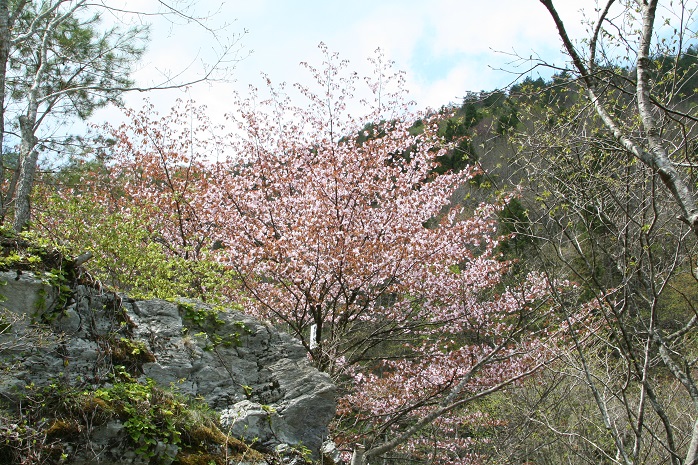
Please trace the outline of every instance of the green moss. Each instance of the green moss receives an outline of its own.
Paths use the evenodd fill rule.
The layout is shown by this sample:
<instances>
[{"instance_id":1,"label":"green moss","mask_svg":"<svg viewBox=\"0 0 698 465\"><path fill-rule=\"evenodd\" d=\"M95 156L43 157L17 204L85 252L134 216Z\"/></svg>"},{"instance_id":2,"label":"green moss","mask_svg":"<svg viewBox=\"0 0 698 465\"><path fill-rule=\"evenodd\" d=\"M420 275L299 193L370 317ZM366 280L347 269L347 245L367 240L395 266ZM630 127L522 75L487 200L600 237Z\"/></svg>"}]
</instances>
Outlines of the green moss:
<instances>
[{"instance_id":1,"label":"green moss","mask_svg":"<svg viewBox=\"0 0 698 465\"><path fill-rule=\"evenodd\" d=\"M255 463L266 462L264 455L253 449L249 444L224 434L218 427L201 426L190 430L191 438L188 445L182 448L176 457L175 464L188 465L214 464L221 465L228 463L250 462Z\"/></svg>"},{"instance_id":2,"label":"green moss","mask_svg":"<svg viewBox=\"0 0 698 465\"><path fill-rule=\"evenodd\" d=\"M142 364L156 361L154 355L149 351L144 343L140 341L136 341L116 335L110 335L102 345L104 350L111 358L111 363L115 365L120 365L126 367L129 373L138 373L142 371Z\"/></svg>"},{"instance_id":3,"label":"green moss","mask_svg":"<svg viewBox=\"0 0 698 465\"><path fill-rule=\"evenodd\" d=\"M54 419L46 430L46 437L49 439L67 439L76 437L82 432L83 428L81 424L75 419Z\"/></svg>"},{"instance_id":4,"label":"green moss","mask_svg":"<svg viewBox=\"0 0 698 465\"><path fill-rule=\"evenodd\" d=\"M174 463L180 465L225 465L225 457L223 457L219 454L212 454L199 451L194 453L186 452L181 452L178 454Z\"/></svg>"}]
</instances>

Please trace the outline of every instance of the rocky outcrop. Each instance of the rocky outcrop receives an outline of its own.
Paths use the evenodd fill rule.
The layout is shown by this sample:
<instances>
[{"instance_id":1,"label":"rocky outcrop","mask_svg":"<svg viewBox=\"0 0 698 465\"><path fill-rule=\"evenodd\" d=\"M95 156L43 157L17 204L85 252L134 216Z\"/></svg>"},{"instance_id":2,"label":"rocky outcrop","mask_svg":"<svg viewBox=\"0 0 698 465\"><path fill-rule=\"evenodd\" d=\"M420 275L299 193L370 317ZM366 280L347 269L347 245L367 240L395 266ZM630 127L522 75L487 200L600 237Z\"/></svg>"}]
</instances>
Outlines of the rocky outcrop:
<instances>
[{"instance_id":1,"label":"rocky outcrop","mask_svg":"<svg viewBox=\"0 0 698 465\"><path fill-rule=\"evenodd\" d=\"M80 285L63 291L49 278L5 271L0 277L7 284L0 289L5 299L4 325L0 324L0 363L7 369L0 376L0 401L11 408L27 396L27 389L57 386L68 386L87 392L113 387L117 376L126 376L142 384L150 382L190 398L202 399L219 414L221 431L265 451L292 446L317 454L328 433L327 426L335 412L335 388L329 377L310 366L304 348L289 335L233 309L218 309L196 301L135 300L100 291L96 286ZM129 442L123 418L116 417L97 423L88 433L89 445L72 444L62 450L72 456L70 463L142 463L143 455L127 450ZM163 441L150 447L146 458L164 463L173 462L177 453L177 445Z\"/></svg>"}]
</instances>

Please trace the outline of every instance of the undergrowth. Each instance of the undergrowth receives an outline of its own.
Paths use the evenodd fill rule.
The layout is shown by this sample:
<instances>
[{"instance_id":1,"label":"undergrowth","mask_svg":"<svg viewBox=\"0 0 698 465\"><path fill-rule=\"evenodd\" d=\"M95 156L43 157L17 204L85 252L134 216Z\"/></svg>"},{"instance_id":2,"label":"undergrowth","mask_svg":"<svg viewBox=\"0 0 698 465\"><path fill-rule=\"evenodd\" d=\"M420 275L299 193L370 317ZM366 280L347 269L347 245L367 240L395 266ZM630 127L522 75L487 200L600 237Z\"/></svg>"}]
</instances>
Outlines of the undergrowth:
<instances>
[{"instance_id":1,"label":"undergrowth","mask_svg":"<svg viewBox=\"0 0 698 465\"><path fill-rule=\"evenodd\" d=\"M94 432L110 423L123 426L123 435L138 456L152 464L171 463L187 465L208 464L222 465L230 461L244 459L262 461L263 457L248 445L224 433L219 427L219 416L201 399L191 399L177 392L174 388L162 389L151 380L141 381L133 377L120 366L113 376L113 382L95 390L83 390L57 382L41 388L28 385L19 410L13 411L6 406L0 409L0 463L45 464L70 463L72 447L87 447Z\"/></svg>"}]
</instances>

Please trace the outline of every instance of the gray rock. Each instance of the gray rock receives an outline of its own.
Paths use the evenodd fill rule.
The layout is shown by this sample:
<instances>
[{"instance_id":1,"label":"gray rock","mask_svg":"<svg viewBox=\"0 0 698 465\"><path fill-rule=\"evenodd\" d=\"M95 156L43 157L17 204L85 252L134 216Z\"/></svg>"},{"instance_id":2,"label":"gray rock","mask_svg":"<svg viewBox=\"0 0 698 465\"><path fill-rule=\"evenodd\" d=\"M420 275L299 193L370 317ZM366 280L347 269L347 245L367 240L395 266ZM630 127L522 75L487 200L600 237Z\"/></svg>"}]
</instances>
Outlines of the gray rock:
<instances>
[{"instance_id":1,"label":"gray rock","mask_svg":"<svg viewBox=\"0 0 698 465\"><path fill-rule=\"evenodd\" d=\"M29 315L33 317L39 316L45 311L51 308L55 303L58 293L47 281L30 272L8 271L4 272L0 272L0 282L2 286L0 289L0 293L4 298L0 305L13 313Z\"/></svg>"},{"instance_id":2,"label":"gray rock","mask_svg":"<svg viewBox=\"0 0 698 465\"><path fill-rule=\"evenodd\" d=\"M159 300L138 301L101 292L85 286L77 286L69 307L57 310L42 304L55 302L55 292L38 278L22 275L10 286L16 275L0 275L9 284L1 289L6 298L5 307L19 318L50 314L52 332L39 343L32 342L29 333L23 335L28 342L20 347L11 347L0 337L0 366L13 366L12 372L0 374L0 398L13 399L28 385L45 386L58 379L74 386L100 387L108 383L115 365L132 363L131 368L141 370L141 380L151 379L163 387L175 386L181 393L203 399L221 415L224 431L270 451L280 444L309 448L317 457L328 432L327 426L335 412L335 388L330 378L310 365L304 348L290 336L242 313L231 310L218 311L200 302L186 301L181 304ZM114 420L91 431L89 447L71 447L76 451L71 459L75 463L108 463L137 464L144 458L126 449L128 438L121 423ZM163 444L156 447L155 453L166 461L173 456L174 446ZM126 357L134 360L121 360L112 346L120 341L128 341ZM25 325L13 325L14 336L30 328Z\"/></svg>"},{"instance_id":3,"label":"gray rock","mask_svg":"<svg viewBox=\"0 0 698 465\"><path fill-rule=\"evenodd\" d=\"M235 311L219 312L199 302L188 302L190 315L216 314L215 328L206 335L200 334L203 329L190 320L183 320L176 304L160 301L134 302L131 320L135 325L134 334L146 343L157 361L143 365L144 376L164 385L186 379L179 387L182 392L194 396L202 396L212 406L229 417L235 411L233 434L250 442L255 441L271 448L278 444L303 445L317 453L328 433L327 426L335 412L335 388L328 375L320 372L310 365L303 347L287 334L278 332L256 320Z\"/></svg>"},{"instance_id":4,"label":"gray rock","mask_svg":"<svg viewBox=\"0 0 698 465\"><path fill-rule=\"evenodd\" d=\"M249 442L261 445L264 449L269 450L282 443L285 443L282 436L285 431L283 423L276 410L269 406L263 406L255 402L244 400L233 405L232 408L226 409L221 412L221 422L223 430L228 431L234 436L246 438Z\"/></svg>"}]
</instances>

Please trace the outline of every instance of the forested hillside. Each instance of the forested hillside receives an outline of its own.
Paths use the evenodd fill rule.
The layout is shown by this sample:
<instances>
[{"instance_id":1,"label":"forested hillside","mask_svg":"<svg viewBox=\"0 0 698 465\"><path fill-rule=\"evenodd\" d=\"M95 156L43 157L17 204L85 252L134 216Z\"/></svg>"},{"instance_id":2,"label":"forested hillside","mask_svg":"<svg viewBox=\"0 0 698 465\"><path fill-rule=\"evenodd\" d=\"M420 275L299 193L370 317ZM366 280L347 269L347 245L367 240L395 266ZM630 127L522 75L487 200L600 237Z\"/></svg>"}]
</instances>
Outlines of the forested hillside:
<instances>
[{"instance_id":1,"label":"forested hillside","mask_svg":"<svg viewBox=\"0 0 698 465\"><path fill-rule=\"evenodd\" d=\"M376 74L362 77L322 43L320 64L305 64L308 80L289 86L275 83L284 77L268 76L263 88L230 97L232 110L221 127L194 101L179 102L172 108L125 109L127 123L97 128L97 136L70 149L70 161L49 171L27 157L29 134L16 146L3 145L4 196L0 208L5 226L74 257L89 251L88 272L106 286L136 296L170 299L184 297L231 305L290 333L302 343L314 365L331 376L341 392L331 435L347 463L423 464L698 464L698 387L694 380L698 348L698 204L696 200L698 49L691 27L696 5L672 5L669 36L657 18L657 1L603 6L587 37L570 38L551 0L542 0L569 60L565 67L539 61L507 89L466 93L460 104L425 110L410 105L404 77L380 51L372 58ZM16 221L22 162L39 168L31 196L31 220ZM6 100L19 102L23 87L17 86ZM21 116L2 133L8 134L25 124ZM137 47L119 59L137 59ZM364 88L372 98L357 98Z\"/></svg>"}]
</instances>

